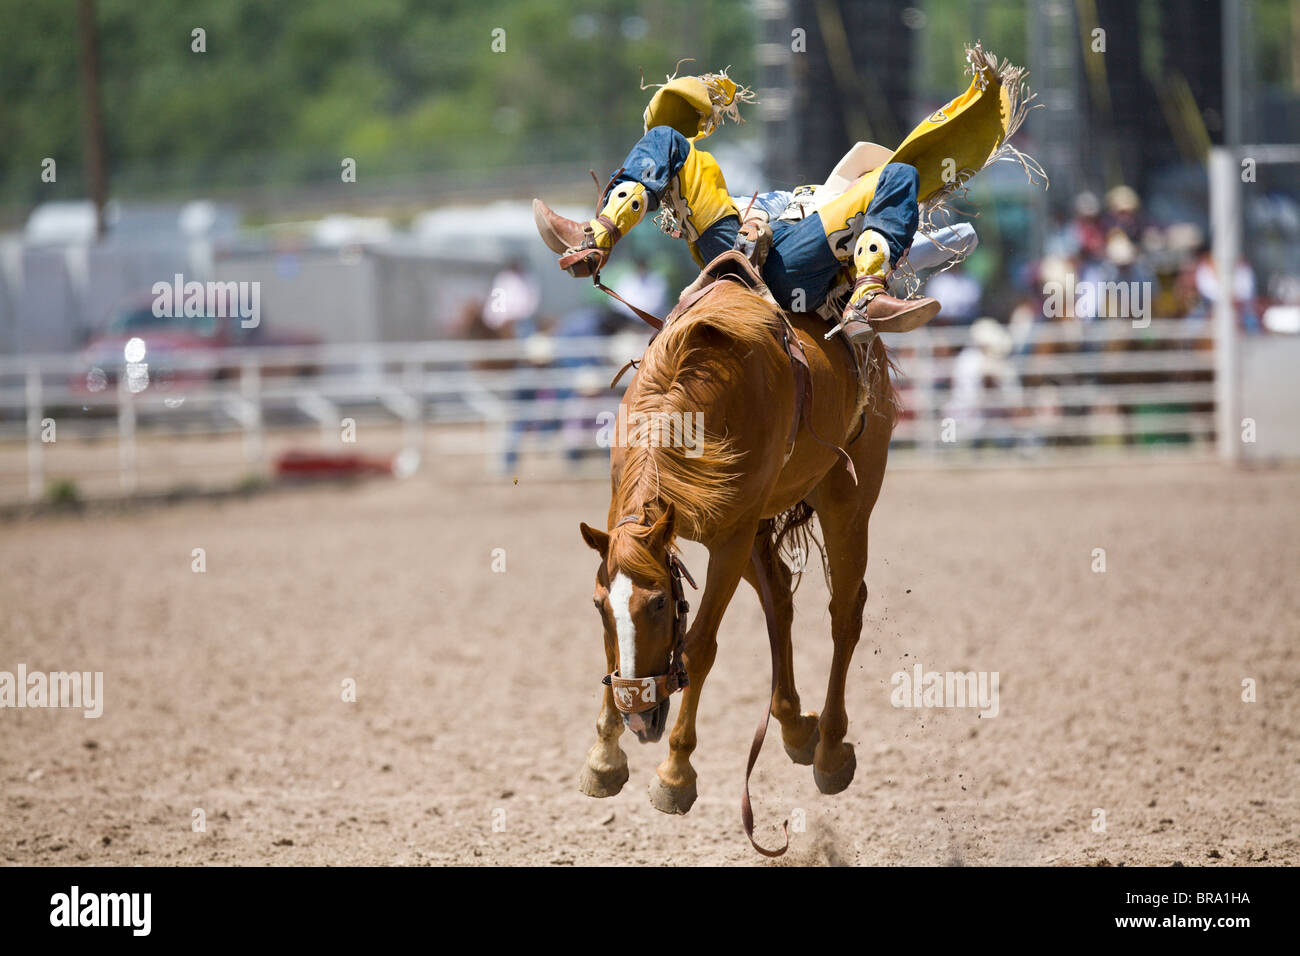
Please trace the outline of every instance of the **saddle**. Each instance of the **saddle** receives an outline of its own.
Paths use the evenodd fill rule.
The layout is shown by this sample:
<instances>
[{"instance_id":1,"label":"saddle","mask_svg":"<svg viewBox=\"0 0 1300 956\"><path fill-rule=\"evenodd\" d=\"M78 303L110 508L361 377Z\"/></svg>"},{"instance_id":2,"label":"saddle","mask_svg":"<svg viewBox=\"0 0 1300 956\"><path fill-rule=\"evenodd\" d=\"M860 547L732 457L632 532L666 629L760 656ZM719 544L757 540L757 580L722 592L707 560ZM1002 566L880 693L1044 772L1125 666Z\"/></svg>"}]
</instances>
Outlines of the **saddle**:
<instances>
[{"instance_id":1,"label":"saddle","mask_svg":"<svg viewBox=\"0 0 1300 956\"><path fill-rule=\"evenodd\" d=\"M821 437L813 427L810 416L813 400L813 384L806 353L787 314L776 301L756 268L744 254L736 250L728 250L709 262L694 281L684 289L678 302L665 319L662 327L666 327L696 306L724 283L735 283L761 297L773 306L771 330L781 344L789 359L794 377L795 411L787 439L786 460L791 456L801 425L806 428L815 441L833 450L843 463L855 483L857 479L852 460L842 447ZM611 383L613 387L632 362L622 369ZM853 347L845 342L856 365Z\"/></svg>"},{"instance_id":2,"label":"saddle","mask_svg":"<svg viewBox=\"0 0 1300 956\"><path fill-rule=\"evenodd\" d=\"M695 306L702 298L717 287L720 282L732 281L765 299L784 317L784 313L753 264L742 252L733 249L722 253L706 265L696 279L684 289L677 304L670 312L665 320L665 326Z\"/></svg>"}]
</instances>

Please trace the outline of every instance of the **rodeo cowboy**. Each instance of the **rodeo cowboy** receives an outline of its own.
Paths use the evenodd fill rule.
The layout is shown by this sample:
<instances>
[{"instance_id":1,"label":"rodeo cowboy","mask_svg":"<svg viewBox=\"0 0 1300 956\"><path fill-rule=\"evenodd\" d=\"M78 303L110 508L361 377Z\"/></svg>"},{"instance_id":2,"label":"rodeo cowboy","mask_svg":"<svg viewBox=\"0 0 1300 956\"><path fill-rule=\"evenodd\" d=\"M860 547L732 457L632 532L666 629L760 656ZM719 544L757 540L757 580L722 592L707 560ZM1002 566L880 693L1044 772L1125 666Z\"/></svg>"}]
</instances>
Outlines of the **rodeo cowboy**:
<instances>
[{"instance_id":1,"label":"rodeo cowboy","mask_svg":"<svg viewBox=\"0 0 1300 956\"><path fill-rule=\"evenodd\" d=\"M870 338L879 327L902 331L927 323L941 308L933 297L896 298L889 283L905 256L911 270L965 257L977 242L970 225L934 226L914 244L922 209L936 210L977 171L997 159L1014 158L1032 177L1042 169L1006 142L1024 118L1030 96L1020 81L1024 72L985 53L978 44L966 51L973 79L967 90L922 121L893 152L871 143L857 143L822 186L760 194L753 202L730 196L719 163L698 145L727 119L740 122L739 105L755 97L722 72L670 78L656 89L644 113L644 133L606 188L596 217L584 223L561 217L539 199L533 201L535 221L544 242L559 255L559 265L577 277L598 274L621 237L657 209L661 228L674 238L684 238L700 266L736 247L754 259L775 300L788 311L818 311L854 341Z\"/></svg>"}]
</instances>

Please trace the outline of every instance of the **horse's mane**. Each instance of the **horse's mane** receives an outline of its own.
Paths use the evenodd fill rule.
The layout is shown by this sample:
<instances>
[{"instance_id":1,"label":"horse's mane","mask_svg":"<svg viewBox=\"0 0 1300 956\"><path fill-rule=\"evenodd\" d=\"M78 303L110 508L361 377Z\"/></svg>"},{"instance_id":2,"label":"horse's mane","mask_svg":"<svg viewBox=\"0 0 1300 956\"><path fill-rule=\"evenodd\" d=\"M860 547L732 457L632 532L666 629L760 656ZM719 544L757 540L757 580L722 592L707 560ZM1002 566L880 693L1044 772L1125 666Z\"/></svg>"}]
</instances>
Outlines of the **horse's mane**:
<instances>
[{"instance_id":1,"label":"horse's mane","mask_svg":"<svg viewBox=\"0 0 1300 956\"><path fill-rule=\"evenodd\" d=\"M739 464L744 455L727 436L709 430L707 416L690 455L679 444L629 440L620 477L613 491L611 511L615 525L610 534L609 555L611 566L647 580L661 580L666 573L661 559L647 543L668 502L675 507L675 531L693 539L726 514L735 498ZM775 309L767 300L735 284L726 283L708 296L707 307L698 307L677 318L651 341L640 363L628 418L706 411L740 379L742 359L755 350L780 366L789 361L771 328ZM890 372L896 369L888 349L878 337L869 344L857 347L866 378L858 404L858 414L886 415L892 430L899 407ZM639 521L619 524L620 518L637 515Z\"/></svg>"},{"instance_id":2,"label":"horse's mane","mask_svg":"<svg viewBox=\"0 0 1300 956\"><path fill-rule=\"evenodd\" d=\"M741 360L751 351L762 351L774 362L786 360L772 329L775 308L761 297L730 282L712 292L704 303L676 319L653 339L642 358L628 410L628 420L663 421L704 412L704 428L696 431L690 450L679 443L629 439L619 483L613 490L614 519L639 514L642 523L618 525L611 535L610 556L613 566L652 580L663 575L662 563L644 542L668 502L674 505L676 530L691 538L725 515L734 499L738 465L744 454L724 435L711 430L708 414L725 390L735 387L741 373Z\"/></svg>"}]
</instances>

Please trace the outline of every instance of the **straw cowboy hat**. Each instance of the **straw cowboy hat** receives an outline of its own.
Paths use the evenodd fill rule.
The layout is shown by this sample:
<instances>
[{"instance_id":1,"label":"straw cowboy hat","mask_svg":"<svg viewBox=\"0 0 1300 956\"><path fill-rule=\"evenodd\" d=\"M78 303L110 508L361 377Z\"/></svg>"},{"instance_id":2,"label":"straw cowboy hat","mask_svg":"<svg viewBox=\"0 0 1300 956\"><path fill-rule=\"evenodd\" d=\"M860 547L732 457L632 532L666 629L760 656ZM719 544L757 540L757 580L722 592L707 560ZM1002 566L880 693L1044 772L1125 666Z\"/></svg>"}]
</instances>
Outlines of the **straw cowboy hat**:
<instances>
[{"instance_id":1,"label":"straw cowboy hat","mask_svg":"<svg viewBox=\"0 0 1300 956\"><path fill-rule=\"evenodd\" d=\"M1123 185L1112 188L1106 195L1106 205L1114 213L1136 212L1140 209L1141 203L1137 193L1130 186Z\"/></svg>"},{"instance_id":2,"label":"straw cowboy hat","mask_svg":"<svg viewBox=\"0 0 1300 956\"><path fill-rule=\"evenodd\" d=\"M1137 258L1137 249L1133 242L1121 230L1113 230L1107 241L1106 250L1106 256L1114 264L1120 266L1127 266L1133 264Z\"/></svg>"},{"instance_id":3,"label":"straw cowboy hat","mask_svg":"<svg viewBox=\"0 0 1300 956\"><path fill-rule=\"evenodd\" d=\"M987 354L1001 358L1008 356L1012 351L1013 343L1011 334L999 321L991 317L981 317L973 323L970 330L971 338L974 344Z\"/></svg>"}]
</instances>

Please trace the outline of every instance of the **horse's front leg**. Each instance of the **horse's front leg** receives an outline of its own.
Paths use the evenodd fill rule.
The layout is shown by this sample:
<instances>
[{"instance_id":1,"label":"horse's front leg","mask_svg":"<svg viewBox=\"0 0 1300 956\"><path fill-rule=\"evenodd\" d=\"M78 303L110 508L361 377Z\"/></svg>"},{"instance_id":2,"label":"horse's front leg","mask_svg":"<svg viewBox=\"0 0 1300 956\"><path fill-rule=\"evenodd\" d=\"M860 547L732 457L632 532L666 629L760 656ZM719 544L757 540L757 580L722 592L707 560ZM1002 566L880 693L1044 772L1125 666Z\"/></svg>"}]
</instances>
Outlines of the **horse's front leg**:
<instances>
[{"instance_id":1,"label":"horse's front leg","mask_svg":"<svg viewBox=\"0 0 1300 956\"><path fill-rule=\"evenodd\" d=\"M605 686L602 698L602 703L596 725L597 739L589 751L580 776L579 788L586 795L599 798L612 796L620 792L629 775L627 758L618 741L625 728L624 720L615 705L611 687ZM613 649L607 640L607 673L612 672L616 666Z\"/></svg>"},{"instance_id":2,"label":"horse's front leg","mask_svg":"<svg viewBox=\"0 0 1300 956\"><path fill-rule=\"evenodd\" d=\"M669 739L669 754L657 769L657 778L650 786L650 801L655 808L667 813L683 814L689 811L697 796L696 773L689 760L697 744L696 717L700 696L716 655L718 627L748 561L756 529L755 523L711 546L708 573L697 615L687 634L684 658L690 684L682 691L680 710Z\"/></svg>"}]
</instances>

